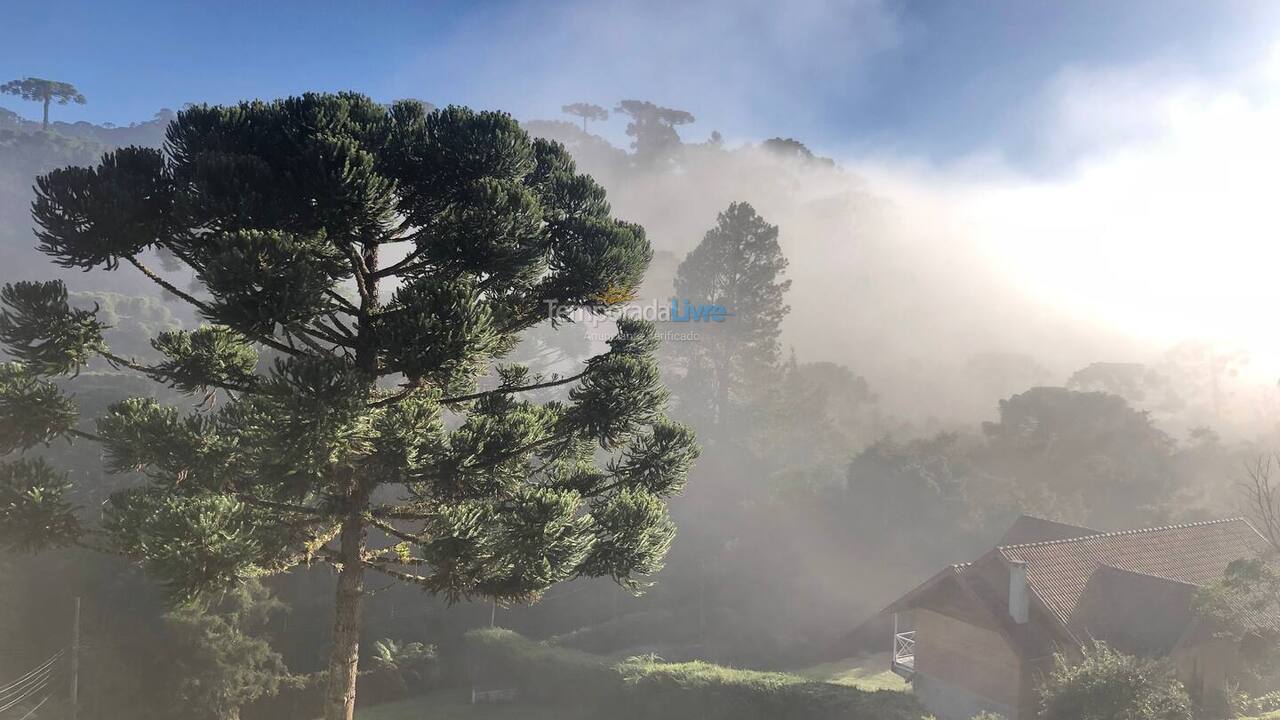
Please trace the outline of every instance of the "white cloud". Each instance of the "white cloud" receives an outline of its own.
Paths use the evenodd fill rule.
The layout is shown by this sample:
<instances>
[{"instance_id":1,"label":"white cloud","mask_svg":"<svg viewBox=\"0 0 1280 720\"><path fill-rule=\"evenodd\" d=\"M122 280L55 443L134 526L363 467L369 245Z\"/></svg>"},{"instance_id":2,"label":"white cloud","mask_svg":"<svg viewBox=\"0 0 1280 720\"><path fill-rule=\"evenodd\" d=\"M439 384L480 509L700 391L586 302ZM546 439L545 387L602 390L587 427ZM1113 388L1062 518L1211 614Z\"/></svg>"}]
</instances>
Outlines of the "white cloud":
<instances>
[{"instance_id":1,"label":"white cloud","mask_svg":"<svg viewBox=\"0 0 1280 720\"><path fill-rule=\"evenodd\" d=\"M1267 58L1226 79L1212 81L1165 66L1066 71L1049 87L1040 140L1071 161L1066 171L1051 177L1021 172L991 153L943 168L901 158L861 158L847 163L891 209L886 226L898 253L918 263L918 276L935 296L900 332L915 339L915 352L968 353L974 341L1066 364L1104 360L1147 361L1175 343L1195 340L1251 353L1250 376L1264 388L1280 377L1280 91L1279 65Z\"/></svg>"}]
</instances>

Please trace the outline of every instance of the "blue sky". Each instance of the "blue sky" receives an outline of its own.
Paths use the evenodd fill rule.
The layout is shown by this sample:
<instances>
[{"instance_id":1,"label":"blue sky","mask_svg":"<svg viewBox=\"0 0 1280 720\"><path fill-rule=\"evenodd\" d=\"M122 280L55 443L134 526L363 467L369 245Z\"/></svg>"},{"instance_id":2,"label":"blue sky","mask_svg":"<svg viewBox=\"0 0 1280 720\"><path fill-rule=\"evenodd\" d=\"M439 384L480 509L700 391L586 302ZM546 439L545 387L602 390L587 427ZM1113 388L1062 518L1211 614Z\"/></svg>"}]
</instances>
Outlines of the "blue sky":
<instances>
[{"instance_id":1,"label":"blue sky","mask_svg":"<svg viewBox=\"0 0 1280 720\"><path fill-rule=\"evenodd\" d=\"M788 3L741 0L705 2L582 0L567 2L215 2L50 0L9 6L0 36L0 70L8 76L45 76L75 82L90 99L88 106L55 109L58 119L123 122L149 118L155 110L194 101L223 102L315 90L356 89L380 99L414 96L431 101L507 109L522 118L555 117L561 104L585 99L607 106L629 96L688 109L700 119L686 134L696 140L715 130L736 141L790 135L834 154L871 151L900 153L938 162L990 150L1027 165L1044 160L1036 130L1047 91L1064 71L1157 63L1203 79L1227 72L1267 49L1277 27L1280 3L1171 0L1032 2L1021 0L943 1L803 0ZM38 109L6 97L0 103L33 118ZM621 122L605 131L618 135Z\"/></svg>"}]
</instances>

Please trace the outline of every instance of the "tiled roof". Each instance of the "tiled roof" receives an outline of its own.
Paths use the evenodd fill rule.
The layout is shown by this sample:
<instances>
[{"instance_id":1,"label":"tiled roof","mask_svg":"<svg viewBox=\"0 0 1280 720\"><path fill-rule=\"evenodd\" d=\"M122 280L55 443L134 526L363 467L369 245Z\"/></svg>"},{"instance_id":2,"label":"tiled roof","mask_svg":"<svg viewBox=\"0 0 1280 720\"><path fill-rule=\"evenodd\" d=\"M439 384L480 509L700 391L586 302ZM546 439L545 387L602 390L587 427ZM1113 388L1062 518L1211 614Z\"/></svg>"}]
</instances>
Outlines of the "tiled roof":
<instances>
[{"instance_id":1,"label":"tiled roof","mask_svg":"<svg viewBox=\"0 0 1280 720\"><path fill-rule=\"evenodd\" d=\"M998 547L997 551L1005 560L1026 563L1029 588L1064 626L1069 626L1090 578L1100 567L1107 566L1121 570L1202 586L1221 578L1230 561L1257 555L1262 538L1250 524L1241 518L1091 535L1077 538Z\"/></svg>"}]
</instances>

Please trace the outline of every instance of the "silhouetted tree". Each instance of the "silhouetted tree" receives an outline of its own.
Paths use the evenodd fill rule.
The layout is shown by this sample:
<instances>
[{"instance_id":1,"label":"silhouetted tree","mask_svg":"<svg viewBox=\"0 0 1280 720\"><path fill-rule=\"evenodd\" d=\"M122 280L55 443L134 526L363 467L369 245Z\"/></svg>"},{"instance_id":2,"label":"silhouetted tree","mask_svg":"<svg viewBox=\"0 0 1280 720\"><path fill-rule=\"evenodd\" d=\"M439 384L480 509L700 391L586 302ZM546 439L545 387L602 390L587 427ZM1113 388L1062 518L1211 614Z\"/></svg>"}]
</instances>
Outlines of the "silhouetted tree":
<instances>
[{"instance_id":1,"label":"silhouetted tree","mask_svg":"<svg viewBox=\"0 0 1280 720\"><path fill-rule=\"evenodd\" d=\"M557 581L605 575L628 587L659 568L675 534L662 500L678 491L697 452L690 430L666 420L652 325L622 320L607 352L589 358L575 375L545 379L525 367L498 364L526 328L595 308L599 296L636 287L652 254L641 228L610 218L604 191L555 144L530 139L509 115L453 107L428 114L414 101L385 107L357 94L310 94L277 101L186 108L168 129L168 152L134 147L105 154L97 168L63 168L40 178L34 209L40 249L64 267L113 270L125 263L193 306L209 324L193 331L164 331L151 343L163 359L148 363L113 353L94 309L72 309L63 283L22 281L0 290L0 336L15 361L0 366L0 453L23 451L62 438L100 443L108 472L141 474L146 484L115 493L105 505L102 542L138 560L178 599L318 561L339 571L324 716L329 720L350 720L353 712L365 571L372 570L454 600L476 597L511 603L531 601ZM0 544L31 549L88 542L88 530L66 497L65 477L40 457L0 463ZM115 403L90 427L81 426L75 403L52 378L75 373L94 357L206 400L194 414L141 396ZM203 291L187 294L155 273L142 258L159 246L193 271ZM564 401L535 403L526 392L571 385Z\"/></svg>"},{"instance_id":2,"label":"silhouetted tree","mask_svg":"<svg viewBox=\"0 0 1280 720\"><path fill-rule=\"evenodd\" d=\"M669 155L681 142L675 126L692 123L696 120L693 115L685 111L663 107L647 101L633 100L622 100L614 110L632 118L626 128L626 134L634 139L631 145L636 154L642 161L651 162Z\"/></svg>"},{"instance_id":3,"label":"silhouetted tree","mask_svg":"<svg viewBox=\"0 0 1280 720\"><path fill-rule=\"evenodd\" d=\"M672 343L669 349L681 362L686 375L681 396L684 403L717 425L748 401L747 392L763 379L763 373L778 368L780 323L790 310L783 299L792 281L779 279L788 265L778 243L778 228L765 222L748 203L737 202L718 215L717 225L707 232L700 244L680 263L675 281L677 312L687 312L686 307L722 306L727 315L721 322L707 316L685 327L699 335L696 341Z\"/></svg>"},{"instance_id":4,"label":"silhouetted tree","mask_svg":"<svg viewBox=\"0 0 1280 720\"><path fill-rule=\"evenodd\" d=\"M1122 397L1098 392L1084 393L1057 387L1037 387L999 402L999 421L983 423L988 440L983 465L1002 476L1019 478L1024 486L1040 488L1068 504L1077 505L1082 516L1073 519L1095 526L1120 526L1162 518L1164 507L1180 483L1173 465L1175 441L1153 425L1146 414L1129 406Z\"/></svg>"},{"instance_id":5,"label":"silhouetted tree","mask_svg":"<svg viewBox=\"0 0 1280 720\"><path fill-rule=\"evenodd\" d=\"M49 124L49 108L52 101L64 106L71 102L84 105L87 99L70 83L39 78L29 77L22 79L9 81L0 86L0 93L15 95L25 100L40 102L43 107L42 127L47 129Z\"/></svg>"},{"instance_id":6,"label":"silhouetted tree","mask_svg":"<svg viewBox=\"0 0 1280 720\"><path fill-rule=\"evenodd\" d=\"M575 103L562 106L562 112L582 118L583 127L583 131L587 132L587 124L588 120L599 121L605 121L608 117L608 111L602 107L591 103Z\"/></svg>"},{"instance_id":7,"label":"silhouetted tree","mask_svg":"<svg viewBox=\"0 0 1280 720\"><path fill-rule=\"evenodd\" d=\"M1256 458L1246 469L1246 479L1238 485L1244 497L1246 513L1256 529L1263 534L1274 553L1280 556L1280 486L1273 477L1273 457ZM1280 454L1274 457L1274 463L1280 463ZM1279 595L1276 603L1280 603Z\"/></svg>"},{"instance_id":8,"label":"silhouetted tree","mask_svg":"<svg viewBox=\"0 0 1280 720\"><path fill-rule=\"evenodd\" d=\"M1131 403L1143 403L1147 406L1158 405L1163 407L1176 405L1177 399L1168 379L1156 370L1141 363L1121 362L1095 362L1076 371L1068 378L1066 386L1071 390L1105 392L1122 397Z\"/></svg>"}]
</instances>

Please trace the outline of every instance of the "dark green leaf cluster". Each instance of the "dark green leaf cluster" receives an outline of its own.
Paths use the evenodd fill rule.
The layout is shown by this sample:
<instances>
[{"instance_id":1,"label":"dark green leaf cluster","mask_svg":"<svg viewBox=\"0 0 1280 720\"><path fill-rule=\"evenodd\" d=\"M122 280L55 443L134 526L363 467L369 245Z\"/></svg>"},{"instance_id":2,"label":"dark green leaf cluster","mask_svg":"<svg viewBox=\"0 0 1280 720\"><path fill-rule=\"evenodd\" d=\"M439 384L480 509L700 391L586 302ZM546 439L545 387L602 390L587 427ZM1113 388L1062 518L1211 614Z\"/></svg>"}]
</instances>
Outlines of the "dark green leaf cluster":
<instances>
[{"instance_id":1,"label":"dark green leaf cluster","mask_svg":"<svg viewBox=\"0 0 1280 720\"><path fill-rule=\"evenodd\" d=\"M42 379L22 363L0 363L0 418L21 418L21 422L0 422L0 455L31 448L39 444L46 444L55 438L65 435L74 425L78 417L75 404L52 383Z\"/></svg>"},{"instance_id":2,"label":"dark green leaf cluster","mask_svg":"<svg viewBox=\"0 0 1280 720\"><path fill-rule=\"evenodd\" d=\"M495 325L492 309L476 282L465 279L436 282L421 278L408 283L397 290L387 311L380 315L378 328L388 344L387 368L416 381L424 381L435 387L450 389L465 387L474 381L502 345L503 334Z\"/></svg>"},{"instance_id":3,"label":"dark green leaf cluster","mask_svg":"<svg viewBox=\"0 0 1280 720\"><path fill-rule=\"evenodd\" d=\"M170 208L173 202L173 184L163 155L157 150L131 147L104 154L97 168L70 167L53 171L37 179L37 197L33 205L33 214L38 226L39 248L63 267L89 269L100 266L114 270L121 258L133 256L171 233Z\"/></svg>"},{"instance_id":4,"label":"dark green leaf cluster","mask_svg":"<svg viewBox=\"0 0 1280 720\"><path fill-rule=\"evenodd\" d=\"M80 537L82 530L66 495L71 485L63 474L57 472L42 460L22 458L14 461L0 463L0 547L31 551L73 544Z\"/></svg>"},{"instance_id":5,"label":"dark green leaf cluster","mask_svg":"<svg viewBox=\"0 0 1280 720\"><path fill-rule=\"evenodd\" d=\"M69 306L67 290L61 281L43 282L20 281L0 287L0 338L11 354L41 374L52 375L76 372L102 347L102 326L96 318L96 310L73 309Z\"/></svg>"},{"instance_id":6,"label":"dark green leaf cluster","mask_svg":"<svg viewBox=\"0 0 1280 720\"><path fill-rule=\"evenodd\" d=\"M207 326L191 332L179 330L161 332L152 342L152 347L166 358L156 365L158 377L184 392L206 392L215 388L239 389L252 387L257 381L255 374L259 353L244 337L223 326Z\"/></svg>"},{"instance_id":7,"label":"dark green leaf cluster","mask_svg":"<svg viewBox=\"0 0 1280 720\"><path fill-rule=\"evenodd\" d=\"M252 507L225 495L203 494L191 496L174 495L157 487L134 489L117 494L106 508L105 527L116 539L122 551L141 560L148 573L159 579L175 601L190 601L202 594L232 586L242 579L261 574L293 552L289 545L297 540L286 526L280 525L270 511Z\"/></svg>"}]
</instances>

